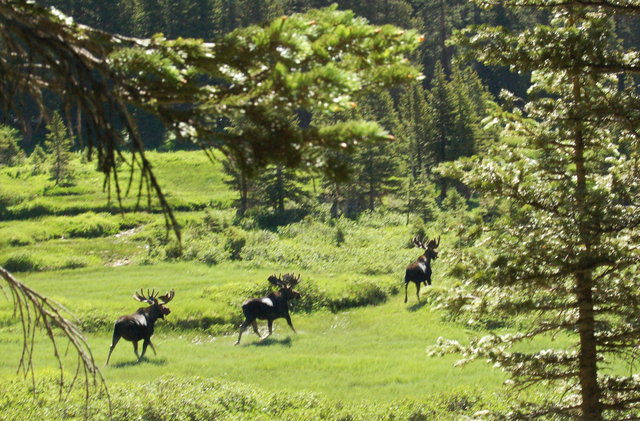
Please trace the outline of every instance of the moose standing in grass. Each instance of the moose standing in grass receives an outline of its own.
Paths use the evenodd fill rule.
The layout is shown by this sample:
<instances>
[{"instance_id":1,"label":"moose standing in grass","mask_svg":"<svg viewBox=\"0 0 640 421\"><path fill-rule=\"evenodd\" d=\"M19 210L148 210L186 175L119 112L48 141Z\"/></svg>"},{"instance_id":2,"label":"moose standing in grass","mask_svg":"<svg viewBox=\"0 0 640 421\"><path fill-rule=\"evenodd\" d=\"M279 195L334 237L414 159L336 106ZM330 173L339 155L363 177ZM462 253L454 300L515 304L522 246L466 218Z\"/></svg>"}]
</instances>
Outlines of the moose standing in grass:
<instances>
[{"instance_id":1,"label":"moose standing in grass","mask_svg":"<svg viewBox=\"0 0 640 421\"><path fill-rule=\"evenodd\" d=\"M296 276L288 273L283 276L278 276L272 275L268 277L269 282L280 289L276 292L272 292L265 297L249 299L243 303L242 308L245 318L239 330L239 335L235 345L239 344L243 333L251 323L254 333L260 337L257 325L256 319L263 320L267 320L268 328L268 333L265 337L261 337L262 341L272 334L272 329L273 321L278 318L285 318L292 330L296 333L290 318L288 304L290 300L300 298L300 293L293 289L298 283L300 279L300 275Z\"/></svg>"},{"instance_id":2,"label":"moose standing in grass","mask_svg":"<svg viewBox=\"0 0 640 421\"><path fill-rule=\"evenodd\" d=\"M154 331L154 325L157 319L162 318L170 313L170 309L164 305L172 300L175 294L173 290L162 296L158 296L154 289L150 294L148 290L146 297L141 289L140 293L136 292L132 298L150 305L147 307L141 307L133 314L120 317L115 323L113 337L105 365L108 365L111 354L121 337L133 343L134 351L139 363L144 356L148 345L150 345L155 355L156 351L150 339ZM138 341L144 339L142 353L138 356Z\"/></svg>"},{"instance_id":3,"label":"moose standing in grass","mask_svg":"<svg viewBox=\"0 0 640 421\"><path fill-rule=\"evenodd\" d=\"M416 247L424 249L424 254L419 257L416 261L407 266L404 280L405 286L405 297L404 302L407 303L407 290L409 282L414 282L416 285L416 295L419 302L421 297L419 296L421 284L427 285L431 285L431 276L432 272L431 267L431 261L437 259L438 255L436 249L439 245L440 241L440 235L436 241L436 239L432 239L427 243L425 238L415 236L412 241Z\"/></svg>"}]
</instances>

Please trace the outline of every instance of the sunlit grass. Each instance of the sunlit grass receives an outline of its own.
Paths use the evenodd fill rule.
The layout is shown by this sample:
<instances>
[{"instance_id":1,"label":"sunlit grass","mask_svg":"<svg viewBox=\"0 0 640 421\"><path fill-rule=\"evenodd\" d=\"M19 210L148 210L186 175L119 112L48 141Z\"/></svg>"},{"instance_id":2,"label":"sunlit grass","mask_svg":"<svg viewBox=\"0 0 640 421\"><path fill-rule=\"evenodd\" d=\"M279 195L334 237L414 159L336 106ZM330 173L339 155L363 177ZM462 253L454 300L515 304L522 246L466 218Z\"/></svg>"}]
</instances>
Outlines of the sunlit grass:
<instances>
[{"instance_id":1,"label":"sunlit grass","mask_svg":"<svg viewBox=\"0 0 640 421\"><path fill-rule=\"evenodd\" d=\"M443 358L427 357L426 350L439 336L458 337L466 335L465 330L457 325L443 322L438 313L430 310L428 306L404 305L398 296L387 304L335 313L321 311L309 314L293 314L293 322L299 334L294 334L282 319L275 322L275 331L271 338L261 342L254 334L247 332L239 346L232 346L237 335L209 335L191 330L183 333L167 330L162 321L158 323L154 340L159 355L149 350L144 361L137 365L131 344L121 340L112 356L110 366L103 368L103 373L109 382L136 382L151 381L160 376L169 374L180 377L199 376L246 383L270 390L317 392L337 401L374 401L382 399L427 399L431 395L461 387L475 388L480 381L486 393L501 393L504 377L501 372L478 362L462 369L454 367L455 356ZM5 333L0 335L4 340L4 359L0 365L0 373L7 376L14 370L18 355L17 333ZM96 359L103 364L110 344L110 332L88 335ZM51 355L39 355L37 366L40 371L56 365ZM264 332L266 327L261 323L260 328Z\"/></svg>"}]
</instances>

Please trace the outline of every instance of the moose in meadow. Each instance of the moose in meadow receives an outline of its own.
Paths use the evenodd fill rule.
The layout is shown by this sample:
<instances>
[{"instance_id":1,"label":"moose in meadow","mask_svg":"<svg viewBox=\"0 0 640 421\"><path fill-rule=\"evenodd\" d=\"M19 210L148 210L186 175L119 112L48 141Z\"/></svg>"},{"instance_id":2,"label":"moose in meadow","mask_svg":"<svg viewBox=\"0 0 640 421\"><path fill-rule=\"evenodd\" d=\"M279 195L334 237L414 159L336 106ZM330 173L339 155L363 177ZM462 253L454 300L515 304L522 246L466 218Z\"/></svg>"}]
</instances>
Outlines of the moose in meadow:
<instances>
[{"instance_id":1,"label":"moose in meadow","mask_svg":"<svg viewBox=\"0 0 640 421\"><path fill-rule=\"evenodd\" d=\"M170 309L165 305L173 299L175 294L173 290L162 296L157 296L155 289L150 293L147 289L147 296L145 296L142 290L135 293L133 297L135 300L149 304L149 307L141 307L133 314L123 316L117 319L115 323L113 336L106 363L108 365L111 354L121 337L133 343L134 351L139 363L145 354L148 345L150 345L155 355L156 351L151 341L151 337L154 331L154 325L157 319L161 319L170 313ZM144 340L143 344L142 353L138 356L138 341Z\"/></svg>"},{"instance_id":2,"label":"moose in meadow","mask_svg":"<svg viewBox=\"0 0 640 421\"><path fill-rule=\"evenodd\" d=\"M431 267L431 261L437 259L438 253L436 250L440 243L440 235L436 241L436 239L432 239L427 243L425 238L419 236L415 236L412 241L416 247L424 249L424 254L419 257L416 261L407 266L404 280L405 286L405 297L404 302L407 303L407 290L409 282L415 282L417 290L416 293L418 301L420 301L419 295L422 282L426 285L431 285L431 276L432 272Z\"/></svg>"},{"instance_id":3,"label":"moose in meadow","mask_svg":"<svg viewBox=\"0 0 640 421\"><path fill-rule=\"evenodd\" d=\"M300 293L293 289L298 283L301 276L287 273L283 276L270 275L267 280L273 285L279 287L278 291L272 292L265 297L249 299L242 304L242 310L246 320L241 325L239 331L239 335L235 345L239 344L243 333L251 323L254 333L260 337L256 320L267 320L268 330L268 334L259 340L263 340L272 334L272 329L273 321L278 318L285 318L291 329L296 333L291 321L288 304L290 300L300 298Z\"/></svg>"}]
</instances>

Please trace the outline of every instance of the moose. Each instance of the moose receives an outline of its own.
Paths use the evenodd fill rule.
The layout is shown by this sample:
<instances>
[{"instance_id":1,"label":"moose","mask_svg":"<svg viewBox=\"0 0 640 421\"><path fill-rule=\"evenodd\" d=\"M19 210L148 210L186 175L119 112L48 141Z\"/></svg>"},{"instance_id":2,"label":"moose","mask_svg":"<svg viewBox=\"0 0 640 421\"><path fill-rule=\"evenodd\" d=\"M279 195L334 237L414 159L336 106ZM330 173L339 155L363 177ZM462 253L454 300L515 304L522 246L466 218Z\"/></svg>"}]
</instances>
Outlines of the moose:
<instances>
[{"instance_id":1,"label":"moose","mask_svg":"<svg viewBox=\"0 0 640 421\"><path fill-rule=\"evenodd\" d=\"M272 292L265 297L249 299L242 304L242 310L246 320L241 325L239 331L239 335L235 345L239 344L243 333L251 323L254 331L262 341L272 334L272 329L273 321L278 318L285 318L291 329L296 333L296 331L292 324L289 313L288 302L293 299L299 299L301 295L299 292L293 289L298 283L301 276L287 273L283 276L270 275L267 280L273 285L279 287L278 292ZM268 330L268 334L262 338L258 330L256 319L263 320L267 320Z\"/></svg>"},{"instance_id":2,"label":"moose","mask_svg":"<svg viewBox=\"0 0 640 421\"><path fill-rule=\"evenodd\" d=\"M438 256L438 252L436 250L440 243L440 235L436 241L436 239L432 239L427 243L425 238L419 236L415 236L412 241L416 247L424 249L424 254L419 257L416 261L407 266L404 280L405 286L405 297L404 302L407 303L407 289L409 282L415 282L417 290L416 293L418 301L420 301L420 291L421 283L427 285L431 285L431 276L432 272L431 267L431 260L436 260Z\"/></svg>"},{"instance_id":3,"label":"moose","mask_svg":"<svg viewBox=\"0 0 640 421\"><path fill-rule=\"evenodd\" d=\"M173 289L164 295L159 296L155 289L151 292L147 291L146 297L141 289L140 293L136 292L133 297L135 300L149 304L149 307L141 307L133 314L122 316L115 321L113 337L105 365L108 365L111 354L121 337L133 343L134 352L139 363L144 356L148 345L150 345L156 356L156 351L151 341L151 337L154 331L154 325L157 319L162 319L166 315L170 314L170 309L164 306L173 299L175 295ZM142 353L138 356L138 341L144 340L143 344Z\"/></svg>"}]
</instances>

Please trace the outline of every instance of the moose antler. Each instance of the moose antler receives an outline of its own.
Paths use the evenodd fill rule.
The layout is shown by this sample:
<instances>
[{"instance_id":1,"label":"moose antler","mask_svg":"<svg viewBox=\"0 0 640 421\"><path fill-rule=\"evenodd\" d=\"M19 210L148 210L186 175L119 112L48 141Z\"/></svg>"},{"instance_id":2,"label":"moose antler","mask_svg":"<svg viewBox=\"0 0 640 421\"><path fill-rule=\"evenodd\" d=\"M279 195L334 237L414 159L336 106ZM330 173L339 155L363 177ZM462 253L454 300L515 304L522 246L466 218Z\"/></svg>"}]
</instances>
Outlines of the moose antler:
<instances>
[{"instance_id":1,"label":"moose antler","mask_svg":"<svg viewBox=\"0 0 640 421\"><path fill-rule=\"evenodd\" d=\"M283 287L284 285L283 281L282 280L282 275L276 276L275 274L268 276L268 281L272 284L279 287Z\"/></svg>"},{"instance_id":2,"label":"moose antler","mask_svg":"<svg viewBox=\"0 0 640 421\"><path fill-rule=\"evenodd\" d=\"M284 275L283 279L283 283L287 284L287 285L291 288L295 287L298 283L300 279L300 275L298 273L297 277L294 273L288 273Z\"/></svg>"},{"instance_id":3,"label":"moose antler","mask_svg":"<svg viewBox=\"0 0 640 421\"><path fill-rule=\"evenodd\" d=\"M434 249L438 247L440 242L440 234L437 239L437 241L435 238L430 240L428 244L427 243L427 248L432 249Z\"/></svg>"},{"instance_id":4,"label":"moose antler","mask_svg":"<svg viewBox=\"0 0 640 421\"><path fill-rule=\"evenodd\" d=\"M438 247L440 242L440 234L437 239L433 238L427 243L427 239L423 237L417 236L414 237L412 241L415 246L419 248L426 249L434 249Z\"/></svg>"},{"instance_id":5,"label":"moose antler","mask_svg":"<svg viewBox=\"0 0 640 421\"><path fill-rule=\"evenodd\" d=\"M156 297L159 292L156 292L154 288L151 292L147 289L147 296L145 296L142 287L140 293L136 292L133 297L135 299L138 301L143 302L150 304L153 304L157 302L157 297Z\"/></svg>"},{"instance_id":6,"label":"moose antler","mask_svg":"<svg viewBox=\"0 0 640 421\"><path fill-rule=\"evenodd\" d=\"M425 239L421 237L416 235L412 240L413 243L416 247L425 249L424 241L425 243Z\"/></svg>"},{"instance_id":7,"label":"moose antler","mask_svg":"<svg viewBox=\"0 0 640 421\"><path fill-rule=\"evenodd\" d=\"M159 300L162 301L163 304L165 304L169 302L173 299L175 294L173 289L172 289L164 295L158 297Z\"/></svg>"}]
</instances>

